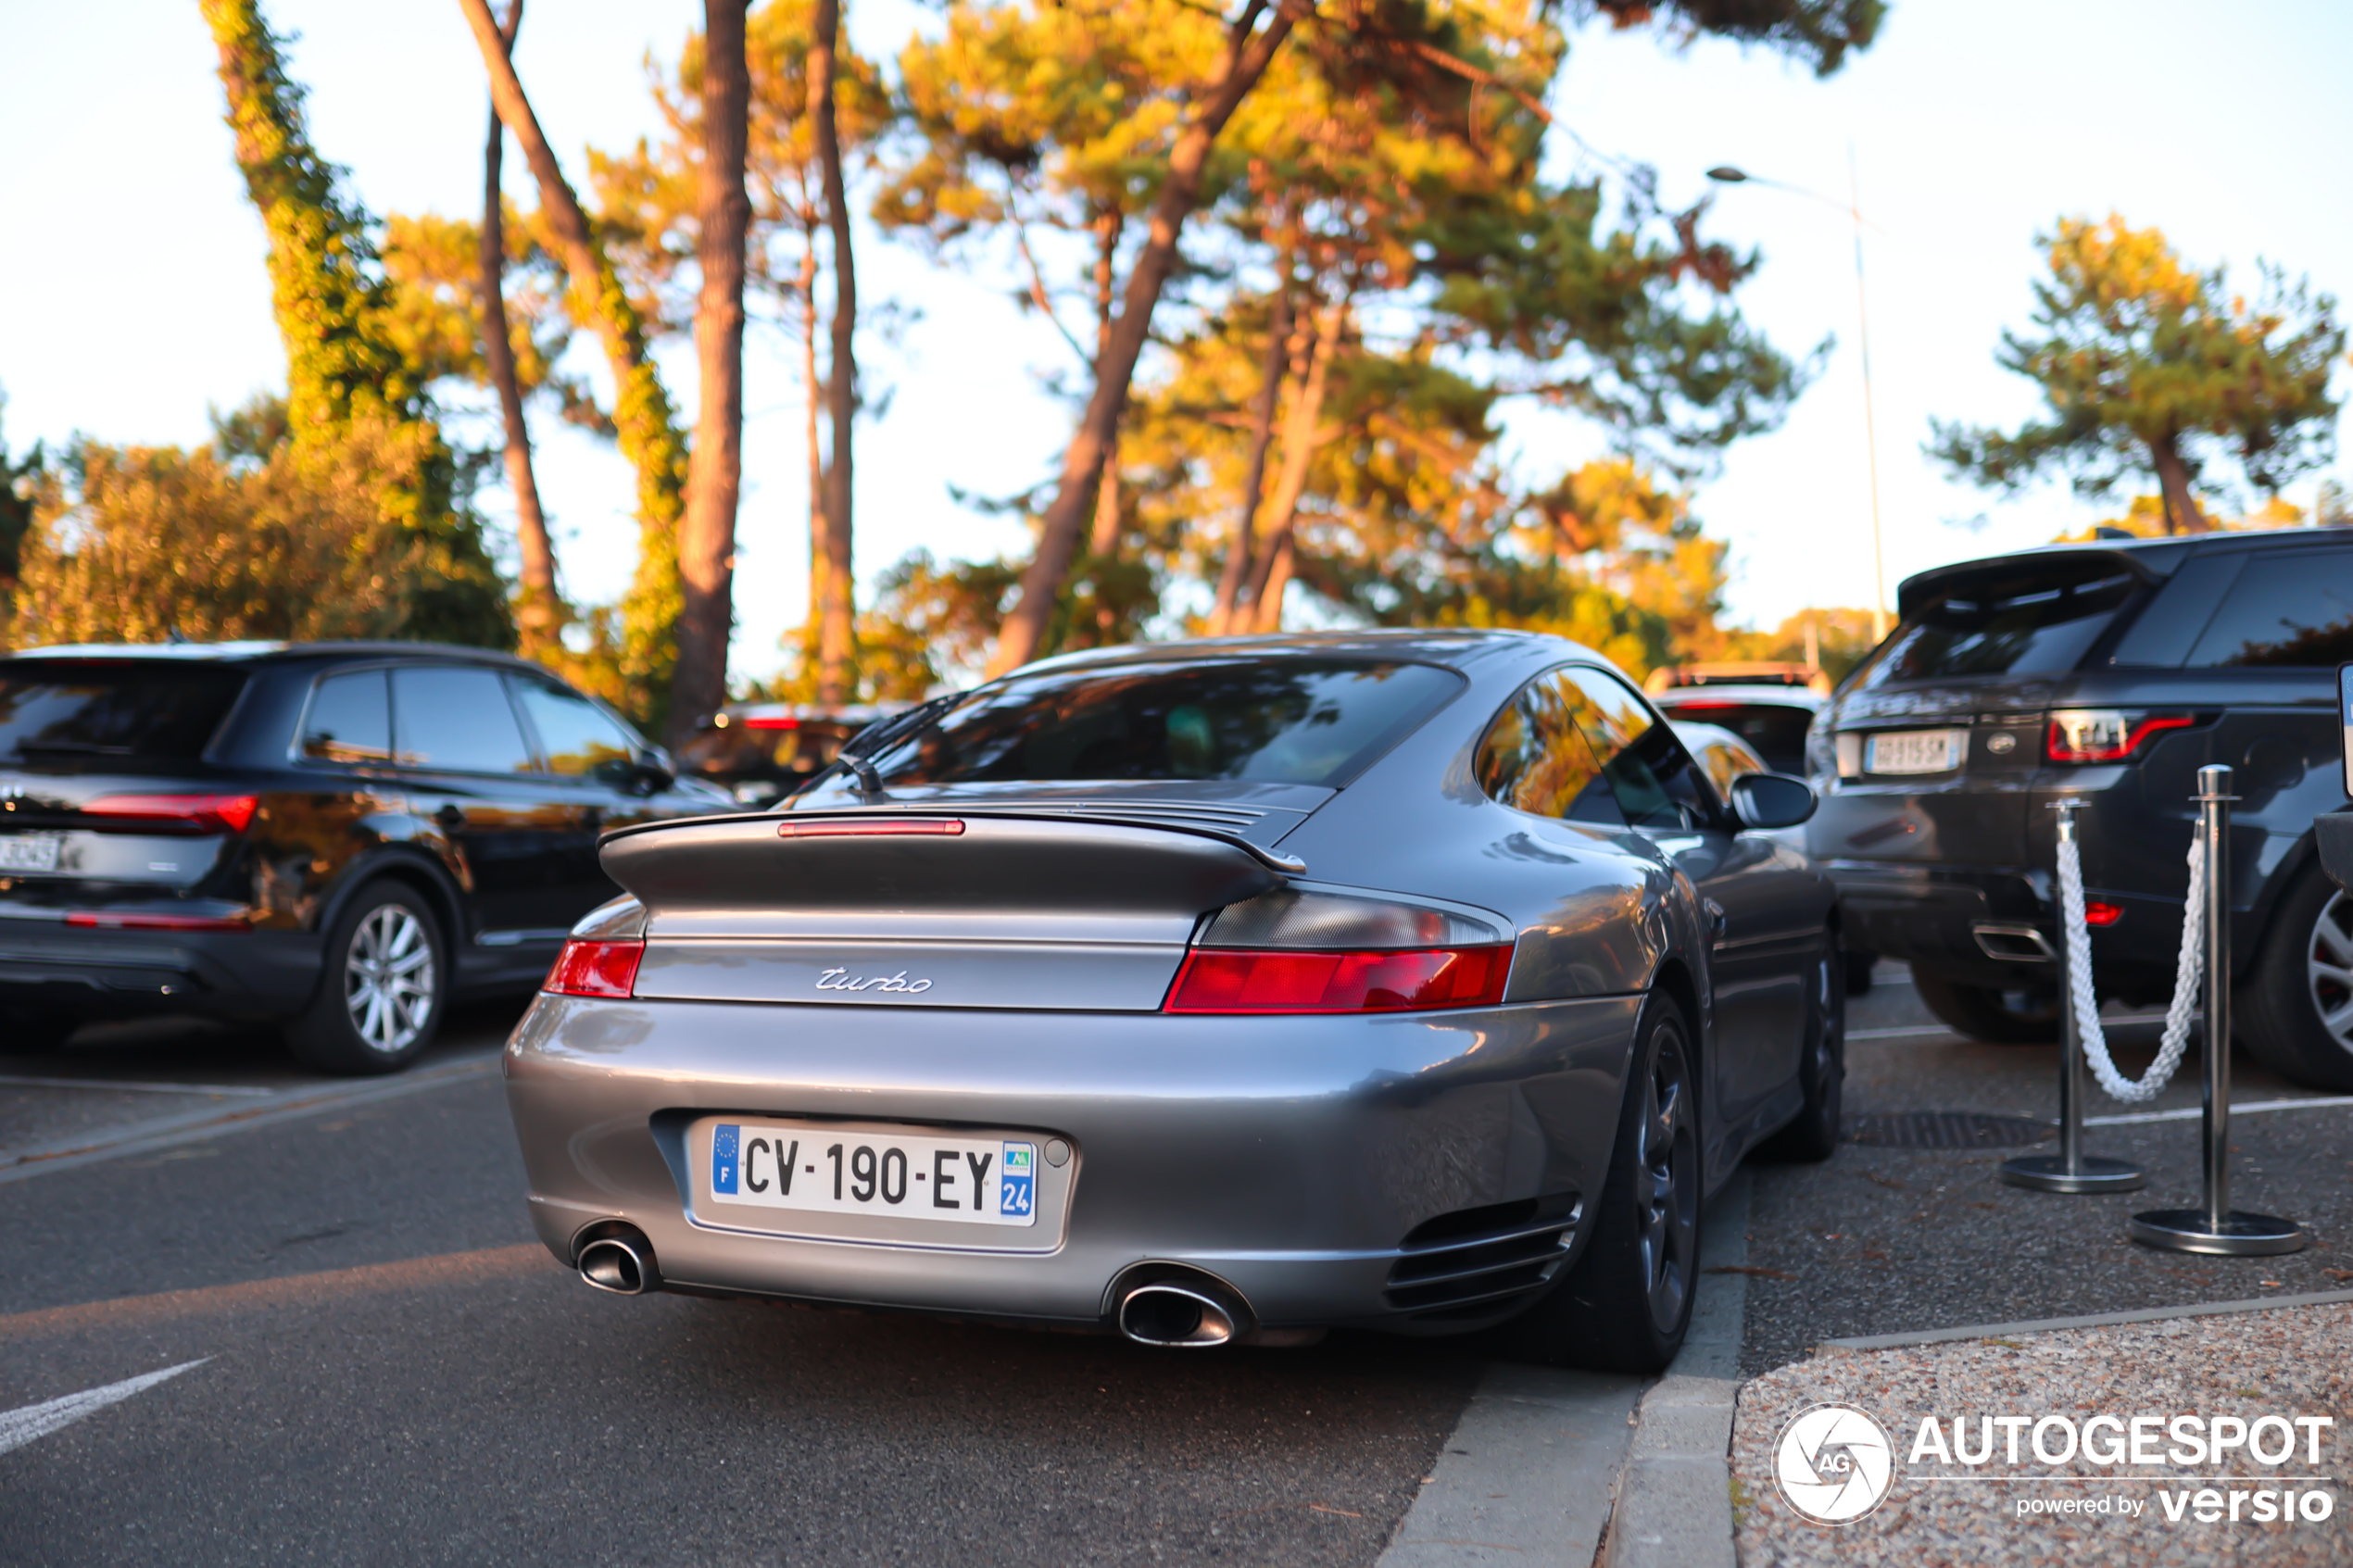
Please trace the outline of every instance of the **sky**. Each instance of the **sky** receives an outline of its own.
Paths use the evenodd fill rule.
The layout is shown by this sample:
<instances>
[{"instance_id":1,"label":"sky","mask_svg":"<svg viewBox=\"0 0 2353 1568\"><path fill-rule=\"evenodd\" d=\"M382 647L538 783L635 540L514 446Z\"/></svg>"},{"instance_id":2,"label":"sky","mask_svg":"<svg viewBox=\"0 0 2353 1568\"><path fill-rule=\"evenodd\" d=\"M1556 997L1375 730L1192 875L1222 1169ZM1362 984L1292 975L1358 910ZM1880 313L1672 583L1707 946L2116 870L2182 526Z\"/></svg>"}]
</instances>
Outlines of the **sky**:
<instances>
[{"instance_id":1,"label":"sky","mask_svg":"<svg viewBox=\"0 0 2353 1568\"><path fill-rule=\"evenodd\" d=\"M2003 327L2024 325L2040 261L2034 237L2067 214L2160 226L2187 257L2250 282L2260 257L2342 299L2353 286L2353 207L2339 196L2339 164L2353 132L2340 66L2353 55L2353 8L2309 0L2232 7L2137 0L1894 0L1879 44L1826 82L1772 54L1712 41L1675 49L1652 31L1581 30L1551 104L1558 120L1604 155L1653 165L1670 206L1715 194L1708 232L1764 256L1738 307L1790 353L1835 340L1819 375L1781 428L1740 444L1692 494L1694 512L1732 547L1731 619L1768 626L1806 607L1871 605L1874 451L1885 590L1927 566L2034 544L2121 510L2048 484L2011 497L1955 483L1921 450L1932 418L2013 424L2036 411L2033 389L1993 362ZM263 233L234 169L209 40L194 0L111 0L104 6L16 6L0 82L0 210L11 217L0 250L0 435L10 452L82 433L114 443L195 445L208 438L208 411L283 385L283 357L270 312ZM972 558L1025 547L1018 525L975 514L950 494L1012 494L1051 474L1073 417L1038 381L1070 362L1051 327L1015 307L1010 273L949 270L867 229L859 256L862 299L892 299L910 315L897 340L861 350L870 397L888 394L857 446L858 571L868 582L912 548ZM309 96L311 138L371 211L475 212L487 109L481 64L456 0L394 7L264 0ZM644 60L673 57L701 7L677 0L532 0L517 53L519 69L567 170L584 185L585 146L619 149L656 129ZM747 360L746 490L738 527L736 675L770 674L806 605L806 502L796 345L772 330L754 332ZM549 417L536 419L540 476L569 594L580 603L616 599L635 560L631 477L617 454ZM1506 428L1523 472L1546 477L1601 451L1600 436L1566 417L1519 411ZM862 52L888 57L938 13L907 0L849 0L849 28ZM1873 443L1867 443L1849 173L1864 211ZM664 376L691 424L694 361L683 342L661 351ZM1709 183L1704 170L1725 163L1818 195ZM490 488L478 500L502 538L512 522L508 495ZM510 142L508 190L535 199ZM2320 473L2286 493L2308 503Z\"/></svg>"}]
</instances>

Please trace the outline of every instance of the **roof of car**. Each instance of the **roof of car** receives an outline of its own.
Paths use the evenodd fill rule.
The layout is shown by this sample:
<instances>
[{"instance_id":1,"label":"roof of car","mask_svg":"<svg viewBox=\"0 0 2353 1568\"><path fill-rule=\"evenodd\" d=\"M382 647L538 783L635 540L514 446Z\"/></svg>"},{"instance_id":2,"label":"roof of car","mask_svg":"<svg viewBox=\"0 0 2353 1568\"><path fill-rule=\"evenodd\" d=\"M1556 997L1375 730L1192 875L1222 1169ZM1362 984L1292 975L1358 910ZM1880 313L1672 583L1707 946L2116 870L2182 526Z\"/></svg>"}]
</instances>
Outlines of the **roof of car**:
<instances>
[{"instance_id":1,"label":"roof of car","mask_svg":"<svg viewBox=\"0 0 2353 1568\"><path fill-rule=\"evenodd\" d=\"M1427 662L1463 669L1496 658L1524 658L1541 649L1559 655L1581 653L1599 658L1579 645L1548 633L1503 629L1414 629L1401 628L1308 632L1142 643L1066 653L1023 667L1026 671L1069 669L1088 665L1252 656L1304 656L1366 657Z\"/></svg>"},{"instance_id":2,"label":"roof of car","mask_svg":"<svg viewBox=\"0 0 2353 1568\"><path fill-rule=\"evenodd\" d=\"M1663 709L1705 710L1712 708L1733 706L1783 706L1818 711L1828 704L1828 697L1806 687L1776 684L1739 684L1730 683L1674 687L1665 691L1649 694L1651 701Z\"/></svg>"},{"instance_id":3,"label":"roof of car","mask_svg":"<svg viewBox=\"0 0 2353 1568\"><path fill-rule=\"evenodd\" d=\"M54 645L16 650L10 657L19 659L130 659L181 662L249 663L302 660L320 659L395 657L496 664L510 668L538 671L544 667L510 654L485 648L439 643L384 641L312 642L248 640L206 643Z\"/></svg>"},{"instance_id":4,"label":"roof of car","mask_svg":"<svg viewBox=\"0 0 2353 1568\"><path fill-rule=\"evenodd\" d=\"M2113 536L2032 546L1994 556L1950 562L1905 578L1898 587L1899 612L1909 615L1929 590L1951 579L1996 571L2006 565L2072 558L2093 560L2105 558L2152 582L2170 577L2192 552L2285 548L2347 543L2353 531L2341 526L2258 530L2219 530L2198 534L2152 537Z\"/></svg>"}]
</instances>

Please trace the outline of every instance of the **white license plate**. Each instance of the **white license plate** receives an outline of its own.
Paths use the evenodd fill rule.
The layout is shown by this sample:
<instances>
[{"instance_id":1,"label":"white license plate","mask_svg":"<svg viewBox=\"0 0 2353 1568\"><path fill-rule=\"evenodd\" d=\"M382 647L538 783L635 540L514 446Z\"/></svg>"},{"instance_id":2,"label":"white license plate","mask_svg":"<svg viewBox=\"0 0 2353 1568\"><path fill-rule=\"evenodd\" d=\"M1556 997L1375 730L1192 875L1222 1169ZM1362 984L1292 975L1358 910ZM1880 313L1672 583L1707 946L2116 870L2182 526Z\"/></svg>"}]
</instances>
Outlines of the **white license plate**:
<instances>
[{"instance_id":1,"label":"white license plate","mask_svg":"<svg viewBox=\"0 0 2353 1568\"><path fill-rule=\"evenodd\" d=\"M0 872L50 872L57 871L63 839L61 834L0 834Z\"/></svg>"},{"instance_id":2,"label":"white license plate","mask_svg":"<svg viewBox=\"0 0 2353 1568\"><path fill-rule=\"evenodd\" d=\"M779 1126L746 1121L719 1123L711 1128L711 1153L703 1177L711 1198L718 1204L1026 1227L1036 1223L1038 1148L1030 1142Z\"/></svg>"},{"instance_id":3,"label":"white license plate","mask_svg":"<svg viewBox=\"0 0 2353 1568\"><path fill-rule=\"evenodd\" d=\"M1966 756L1968 731L1961 728L1878 734L1869 737L1866 752L1865 771L1875 774L1910 774L1946 771L1961 768Z\"/></svg>"}]
</instances>

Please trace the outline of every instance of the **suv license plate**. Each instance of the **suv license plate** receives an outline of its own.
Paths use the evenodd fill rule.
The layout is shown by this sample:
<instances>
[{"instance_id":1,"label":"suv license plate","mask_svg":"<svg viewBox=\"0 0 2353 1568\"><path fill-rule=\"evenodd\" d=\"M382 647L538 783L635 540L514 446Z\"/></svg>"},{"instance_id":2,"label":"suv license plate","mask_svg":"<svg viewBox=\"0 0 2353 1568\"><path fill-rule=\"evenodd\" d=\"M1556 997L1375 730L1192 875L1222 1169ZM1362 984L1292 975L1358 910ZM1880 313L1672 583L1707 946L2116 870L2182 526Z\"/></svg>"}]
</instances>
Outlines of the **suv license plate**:
<instances>
[{"instance_id":1,"label":"suv license plate","mask_svg":"<svg viewBox=\"0 0 2353 1568\"><path fill-rule=\"evenodd\" d=\"M1870 736L1866 751L1865 771L1881 774L1917 774L1954 771L1960 768L1966 756L1968 731L1963 729L1940 730L1885 734Z\"/></svg>"},{"instance_id":2,"label":"suv license plate","mask_svg":"<svg viewBox=\"0 0 2353 1568\"><path fill-rule=\"evenodd\" d=\"M1036 1222L1038 1146L1023 1142L768 1125L747 1121L711 1127L710 1160L702 1174L705 1191L715 1203L1029 1227Z\"/></svg>"},{"instance_id":3,"label":"suv license plate","mask_svg":"<svg viewBox=\"0 0 2353 1568\"><path fill-rule=\"evenodd\" d=\"M61 834L0 834L0 872L54 872L57 868L63 838Z\"/></svg>"}]
</instances>

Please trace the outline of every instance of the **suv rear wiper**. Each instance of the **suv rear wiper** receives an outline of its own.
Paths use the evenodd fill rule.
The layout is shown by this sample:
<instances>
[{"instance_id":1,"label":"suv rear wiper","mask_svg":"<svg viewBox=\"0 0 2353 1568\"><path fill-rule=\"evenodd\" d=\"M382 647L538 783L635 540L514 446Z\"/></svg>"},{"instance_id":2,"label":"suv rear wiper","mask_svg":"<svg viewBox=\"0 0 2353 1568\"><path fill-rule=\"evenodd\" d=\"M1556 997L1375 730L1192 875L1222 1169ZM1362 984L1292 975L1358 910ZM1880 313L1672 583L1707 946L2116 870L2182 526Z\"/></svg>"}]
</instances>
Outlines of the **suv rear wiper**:
<instances>
[{"instance_id":1,"label":"suv rear wiper","mask_svg":"<svg viewBox=\"0 0 2353 1568\"><path fill-rule=\"evenodd\" d=\"M932 698L904 712L870 724L845 742L834 760L812 775L792 795L808 794L823 781L835 773L847 772L854 776L862 794L882 794L881 777L867 759L900 738L921 728L968 694L958 692Z\"/></svg>"}]
</instances>

